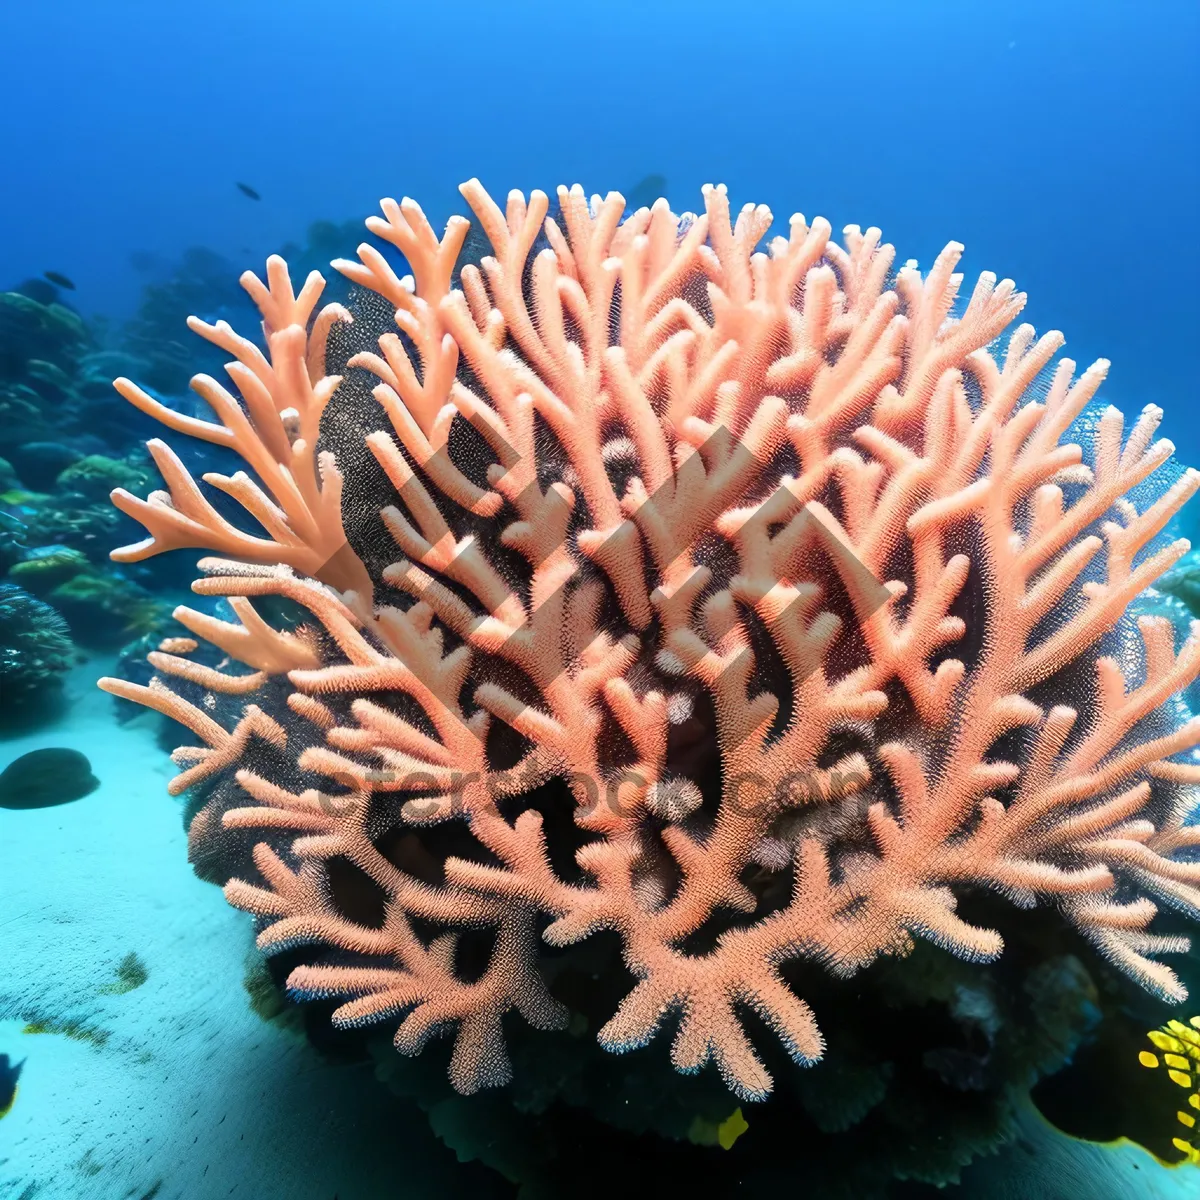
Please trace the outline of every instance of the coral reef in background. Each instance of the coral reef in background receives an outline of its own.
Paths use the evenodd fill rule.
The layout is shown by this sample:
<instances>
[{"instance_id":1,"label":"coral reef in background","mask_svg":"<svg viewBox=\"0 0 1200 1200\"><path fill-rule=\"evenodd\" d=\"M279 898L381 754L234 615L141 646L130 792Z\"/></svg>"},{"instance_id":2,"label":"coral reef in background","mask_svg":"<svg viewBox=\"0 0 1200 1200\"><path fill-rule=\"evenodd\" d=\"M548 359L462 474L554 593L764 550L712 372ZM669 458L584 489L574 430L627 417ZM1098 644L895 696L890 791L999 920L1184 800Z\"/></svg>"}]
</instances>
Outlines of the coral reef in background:
<instances>
[{"instance_id":1,"label":"coral reef in background","mask_svg":"<svg viewBox=\"0 0 1200 1200\"><path fill-rule=\"evenodd\" d=\"M1189 505L1183 510L1172 524L1173 531L1189 540L1193 548L1156 582L1151 594L1168 603L1174 602L1178 611L1195 618L1200 617L1200 512L1196 505Z\"/></svg>"},{"instance_id":2,"label":"coral reef in background","mask_svg":"<svg viewBox=\"0 0 1200 1200\"><path fill-rule=\"evenodd\" d=\"M100 331L58 300L53 287L36 280L18 290L0 293L0 419L5 431L5 459L0 461L0 575L45 602L39 610L43 624L56 612L56 634L90 648L113 650L149 626L162 627L169 611L151 593L171 578L175 568L133 574L115 569L107 554L113 538L121 536L124 519L107 503L107 492L119 482L132 487L147 479L148 461L140 444L147 431L136 414L115 413L107 399L112 371L143 368L143 360L103 347ZM28 704L44 687L52 694L58 670L47 673L31 665L20 688L23 716L48 715L53 706ZM0 605L0 639L14 644L28 636L18 608ZM16 706L16 694L9 694L4 704Z\"/></svg>"},{"instance_id":3,"label":"coral reef in background","mask_svg":"<svg viewBox=\"0 0 1200 1200\"><path fill-rule=\"evenodd\" d=\"M1200 563L1190 554L1177 568L1167 573L1158 583L1158 587L1162 592L1179 600L1193 617L1200 616Z\"/></svg>"},{"instance_id":4,"label":"coral reef in background","mask_svg":"<svg viewBox=\"0 0 1200 1200\"><path fill-rule=\"evenodd\" d=\"M11 583L0 583L0 729L34 720L39 715L53 709L63 676L78 660L78 653L70 638L66 623L53 608Z\"/></svg>"},{"instance_id":5,"label":"coral reef in background","mask_svg":"<svg viewBox=\"0 0 1200 1200\"><path fill-rule=\"evenodd\" d=\"M34 490L52 482L59 471L84 454L127 449L148 432L136 415L116 411L105 402L114 372L144 369L144 360L102 344L100 332L69 307L36 287L30 288L40 299L19 290L0 292L0 416L5 432L5 453L26 486Z\"/></svg>"},{"instance_id":6,"label":"coral reef in background","mask_svg":"<svg viewBox=\"0 0 1200 1200\"><path fill-rule=\"evenodd\" d=\"M139 493L149 485L153 467L142 446L155 424L132 409L111 404L111 379L118 374L135 375L171 398L171 404L185 413L203 401L188 399L186 385L196 360L176 338L188 315L197 311L214 317L244 318L252 309L225 258L196 246L149 279L136 317L118 325L99 317L85 319L70 307L59 288L43 279L29 280L0 295L0 422L4 429L4 458L0 460L0 575L42 599L64 616L76 641L87 650L112 653L153 631L160 639L174 603L190 583L190 565L166 559L120 567L109 560L109 550L135 527L107 499L114 486ZM347 227L320 221L312 226L303 245L286 247L300 262L322 261L349 236ZM187 467L196 473L227 468L230 460L217 446L188 452ZM209 369L219 372L223 358L216 350Z\"/></svg>"}]
</instances>

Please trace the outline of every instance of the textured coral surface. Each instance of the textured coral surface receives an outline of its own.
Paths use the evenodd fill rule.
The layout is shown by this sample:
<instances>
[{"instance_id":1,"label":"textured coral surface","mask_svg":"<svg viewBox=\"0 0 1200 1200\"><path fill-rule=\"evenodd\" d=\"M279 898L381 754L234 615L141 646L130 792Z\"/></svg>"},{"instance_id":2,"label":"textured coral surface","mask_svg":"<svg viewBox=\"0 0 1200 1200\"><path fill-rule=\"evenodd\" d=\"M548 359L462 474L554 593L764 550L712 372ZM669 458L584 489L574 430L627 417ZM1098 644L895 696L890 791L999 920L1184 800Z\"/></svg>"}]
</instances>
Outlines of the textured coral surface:
<instances>
[{"instance_id":1,"label":"textured coral surface","mask_svg":"<svg viewBox=\"0 0 1200 1200\"><path fill-rule=\"evenodd\" d=\"M222 322L190 326L230 355L231 390L206 375L193 381L217 420L179 415L124 378L117 390L172 430L237 450L249 471L203 478L226 497L214 504L163 441L149 444L167 487L143 501L118 488L113 498L149 535L114 556L128 562L179 546L209 550L195 592L228 599L232 621L185 608L175 614L189 632L151 654L151 684L102 683L187 724L202 744L177 750L176 793L195 786L202 801L189 831L193 863L260 922L259 947L292 955L294 994L337 998L336 1024L394 1021L402 1053L453 1030L452 1082L467 1093L509 1077L501 1020L513 1008L538 1027L566 1021L538 965L601 929L619 935L632 988L598 1036L614 1052L643 1045L670 1025L674 1065L689 1072L712 1060L740 1097L763 1097L772 1084L746 1030L765 1023L801 1064L820 1058L823 1040L793 976L804 959L846 976L925 937L976 961L1002 954L1001 937L957 912L964 895L989 888L1024 906L1049 904L1122 971L1171 1001L1183 990L1158 956L1187 946L1149 929L1159 903L1200 911L1200 834L1189 822L1200 728L1175 701L1200 670L1196 640L1178 646L1169 620L1131 614L1134 599L1188 549L1158 537L1200 479L1171 473L1154 406L1132 423L1092 403L1107 365L1051 364L1064 339L1015 324L1025 296L988 273L960 303L959 245L950 243L925 275L869 231L792 218L788 235L769 238L771 212L751 205L732 217L724 187L705 188L703 214L676 216L664 200L623 218L623 200L560 188L554 217L545 193L511 194L503 211L474 180L461 189L489 246L457 216L439 239L415 202L386 200L367 228L389 245L334 264L356 286L347 305L317 306L324 281L314 272L297 292L280 258L242 281L262 312L265 353Z\"/></svg>"}]
</instances>

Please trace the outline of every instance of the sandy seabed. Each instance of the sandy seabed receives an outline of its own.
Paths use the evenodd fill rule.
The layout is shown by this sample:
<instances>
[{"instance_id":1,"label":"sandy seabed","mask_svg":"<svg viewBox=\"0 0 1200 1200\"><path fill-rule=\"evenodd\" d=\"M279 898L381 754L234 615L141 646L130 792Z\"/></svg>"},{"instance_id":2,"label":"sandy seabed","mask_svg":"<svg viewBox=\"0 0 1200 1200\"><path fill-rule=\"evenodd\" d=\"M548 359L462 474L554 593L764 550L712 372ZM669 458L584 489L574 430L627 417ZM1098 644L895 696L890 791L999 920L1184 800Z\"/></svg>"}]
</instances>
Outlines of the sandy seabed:
<instances>
[{"instance_id":1,"label":"sandy seabed","mask_svg":"<svg viewBox=\"0 0 1200 1200\"><path fill-rule=\"evenodd\" d=\"M112 665L94 661L72 673L68 714L35 733L0 741L0 769L26 751L53 746L70 746L86 753L102 786L78 802L35 811L0 810L0 1051L25 1064L13 1110L0 1123L0 1196L7 1200L200 1200L228 1196L272 1200L354 1200L369 1197L449 1197L463 1184L463 1169L429 1130L423 1114L392 1097L365 1065L330 1065L299 1034L255 1014L242 981L254 953L250 919L228 907L219 889L196 878L187 863L181 805L164 790L176 769L154 739L153 716L117 725L112 698L94 689L94 680ZM119 965L133 951L147 970L146 982L124 993L114 990ZM25 1033L35 1023L73 1032Z\"/></svg>"}]
</instances>

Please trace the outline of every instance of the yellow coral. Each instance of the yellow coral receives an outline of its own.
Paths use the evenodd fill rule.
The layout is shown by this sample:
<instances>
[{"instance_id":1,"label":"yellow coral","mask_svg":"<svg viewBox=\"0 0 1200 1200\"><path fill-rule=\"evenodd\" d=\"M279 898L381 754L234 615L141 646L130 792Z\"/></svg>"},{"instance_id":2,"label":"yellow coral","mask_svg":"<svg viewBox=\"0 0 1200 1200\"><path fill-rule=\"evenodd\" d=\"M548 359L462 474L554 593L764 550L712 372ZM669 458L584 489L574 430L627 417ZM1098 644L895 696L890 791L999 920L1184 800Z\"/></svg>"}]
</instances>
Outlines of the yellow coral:
<instances>
[{"instance_id":1,"label":"yellow coral","mask_svg":"<svg viewBox=\"0 0 1200 1200\"><path fill-rule=\"evenodd\" d=\"M1148 1040L1162 1053L1162 1059L1152 1052L1144 1050L1139 1053L1139 1061L1144 1067L1155 1068L1165 1064L1169 1078L1180 1087L1191 1089L1200 1071L1200 1015L1190 1018L1190 1027L1174 1019L1160 1029L1147 1033ZM1200 1149L1184 1138L1174 1137L1171 1144L1186 1156L1184 1161L1200 1166ZM1180 1110L1176 1112L1176 1119L1189 1131L1196 1127L1196 1117L1190 1113ZM1200 1090L1188 1096L1188 1105L1194 1110L1200 1110Z\"/></svg>"}]
</instances>

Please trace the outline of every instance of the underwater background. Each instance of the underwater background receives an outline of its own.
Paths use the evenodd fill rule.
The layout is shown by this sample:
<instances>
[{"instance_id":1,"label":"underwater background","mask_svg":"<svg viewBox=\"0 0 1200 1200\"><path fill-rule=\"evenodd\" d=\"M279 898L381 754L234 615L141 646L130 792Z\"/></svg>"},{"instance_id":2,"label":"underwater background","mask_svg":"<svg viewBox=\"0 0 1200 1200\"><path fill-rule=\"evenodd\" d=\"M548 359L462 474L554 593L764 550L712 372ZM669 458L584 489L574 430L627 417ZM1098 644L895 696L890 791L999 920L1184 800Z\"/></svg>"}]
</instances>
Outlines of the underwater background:
<instances>
[{"instance_id":1,"label":"underwater background","mask_svg":"<svg viewBox=\"0 0 1200 1200\"><path fill-rule=\"evenodd\" d=\"M1130 412L1158 403L1181 465L1200 465L1195 344L1200 318L1200 8L1194 2L913 3L539 3L210 0L201 5L46 0L1 6L0 235L0 1198L321 1198L593 1195L622 1183L630 1197L669 1187L730 1196L769 1186L805 1196L1172 1197L1200 1196L1200 1170L1172 1149L1179 1091L1137 1060L1149 1030L1200 1011L1198 952L1175 965L1194 997L1177 1010L1067 959L1014 982L1010 1023L989 1033L1005 1100L956 1124L932 1102L889 1142L864 1120L890 1078L880 1046L830 1084L741 1108L698 1087L680 1101L660 1047L597 1065L571 1062L570 1106L537 1096L539 1043L515 1047L517 1101L458 1096L445 1087L445 1055L433 1049L401 1071L291 1006L254 948L252 923L188 866L185 801L167 796L178 729L94 688L99 675L135 677L187 594L196 555L185 551L118 567L107 552L142 535L107 499L115 486L144 496L155 473L141 446L158 428L111 390L121 375L182 406L194 371L217 373L224 356L187 333L187 316L257 328L237 275L279 252L297 277L353 252L381 196L417 197L437 229L464 207L456 186L476 175L494 195L565 184L698 210L701 184L725 182L733 203L767 203L780 233L793 211L881 230L925 269L950 237L965 243L968 277L990 268L1030 294L1023 320L1065 332L1069 356L1113 361L1101 398ZM898 1005L971 1020L971 966L934 951ZM1179 623L1200 612L1200 560L1192 554L1147 602ZM654 1123L671 1104L694 1105L666 1139ZM225 469L217 451L200 449L188 469ZM934 1090L962 1064L927 1060ZM877 1031L883 1049L903 1025L883 1015ZM1190 508L1176 522L1189 537L1200 523Z\"/></svg>"}]
</instances>

